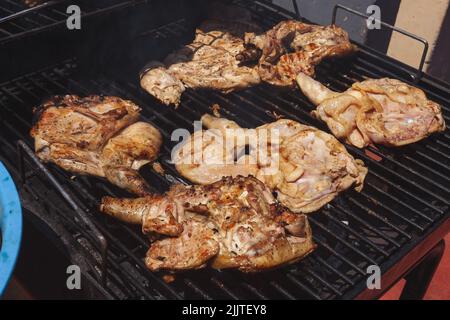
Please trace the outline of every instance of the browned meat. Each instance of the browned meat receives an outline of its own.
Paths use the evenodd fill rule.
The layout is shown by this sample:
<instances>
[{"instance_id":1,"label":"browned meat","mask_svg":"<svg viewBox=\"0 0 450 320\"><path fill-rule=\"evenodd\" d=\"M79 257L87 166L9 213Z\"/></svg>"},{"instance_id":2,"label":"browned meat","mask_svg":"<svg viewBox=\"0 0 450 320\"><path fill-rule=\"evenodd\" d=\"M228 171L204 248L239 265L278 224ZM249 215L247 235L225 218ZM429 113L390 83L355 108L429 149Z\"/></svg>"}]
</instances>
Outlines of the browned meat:
<instances>
[{"instance_id":1,"label":"browned meat","mask_svg":"<svg viewBox=\"0 0 450 320\"><path fill-rule=\"evenodd\" d=\"M326 123L335 136L357 147L361 148L371 144L381 144L389 146L400 146L416 142L425 138L433 133L445 130L445 122L443 118L440 105L427 99L425 93L421 90L394 79L371 79L353 84L351 88L342 93L333 92L318 82L304 74L299 74L297 81L302 91L317 107L313 114Z\"/></svg>"},{"instance_id":2,"label":"browned meat","mask_svg":"<svg viewBox=\"0 0 450 320\"><path fill-rule=\"evenodd\" d=\"M292 20L281 22L268 31L260 35L253 33L247 33L245 36L246 52L241 53L238 57L241 61L246 61L259 59L258 72L262 80L271 84L279 86L291 86L295 85L295 80L298 73L302 72L309 75L314 75L315 72L314 67L326 58L345 56L354 52L356 48L350 43L348 35L343 29L334 25L326 26L311 25ZM260 55L256 54L258 51L254 49L259 49Z\"/></svg>"},{"instance_id":3,"label":"browned meat","mask_svg":"<svg viewBox=\"0 0 450 320\"><path fill-rule=\"evenodd\" d=\"M237 10L234 16L223 7L222 14L216 10L213 19L206 21L196 30L195 39L189 44L169 55L163 63L153 61L148 64L146 69L141 76L141 86L152 95L166 105L179 105L181 96L186 88L202 88L218 90L225 93L259 84L261 80L277 86L294 86L296 75L300 72L304 72L310 75L314 74L314 67L325 58L344 56L353 52L356 48L350 43L347 33L341 28L334 26L317 26L289 20L280 23L265 33L260 33L259 28L252 23L250 14L245 14L245 10Z\"/></svg>"},{"instance_id":4,"label":"browned meat","mask_svg":"<svg viewBox=\"0 0 450 320\"><path fill-rule=\"evenodd\" d=\"M214 269L235 268L245 272L254 272L272 268L296 261L307 255L315 248L307 218L303 215L293 213L278 204L267 187L258 180L252 177L245 178L240 176L235 178L225 178L213 184L202 186L191 186L175 185L163 196L148 197L139 199L119 199L103 197L101 211L127 222L142 223L144 233L155 232L173 236L152 243L146 257L146 263L149 269L183 270L204 267L208 262ZM171 232L161 232L161 230L171 230Z\"/></svg>"},{"instance_id":5,"label":"browned meat","mask_svg":"<svg viewBox=\"0 0 450 320\"><path fill-rule=\"evenodd\" d=\"M143 195L148 194L148 187L137 171L140 167L152 161L157 157L162 140L159 131L148 123L138 122L140 108L132 102L115 97L90 96L83 98L73 95L53 97L34 110L36 122L30 134L35 138L35 152L42 161L54 163L66 170L81 174L87 174L106 178L112 183L136 194Z\"/></svg>"},{"instance_id":6,"label":"browned meat","mask_svg":"<svg viewBox=\"0 0 450 320\"><path fill-rule=\"evenodd\" d=\"M236 58L237 54L244 50L243 41L244 30L255 30L256 28L253 24L240 21L211 20L205 22L197 29L194 41L171 54L165 59L164 64L156 62L150 63L141 77L141 86L148 92L167 105L171 104L178 105L182 94L186 88L206 88L219 90L223 92L229 92L240 88L244 88L260 83L258 72L250 67L242 65Z\"/></svg>"},{"instance_id":7,"label":"browned meat","mask_svg":"<svg viewBox=\"0 0 450 320\"><path fill-rule=\"evenodd\" d=\"M340 142L332 136L315 128L301 124L291 120L284 119L252 129L240 128L235 122L222 118L217 118L210 115L204 115L201 120L207 130L196 131L174 154L173 161L179 173L194 183L209 184L219 180L224 176L253 175L277 193L278 200L294 212L309 213L317 210L333 199L341 192L353 186L358 190L361 190L367 170L361 160L355 160ZM243 151L248 148L248 155Z\"/></svg>"}]
</instances>

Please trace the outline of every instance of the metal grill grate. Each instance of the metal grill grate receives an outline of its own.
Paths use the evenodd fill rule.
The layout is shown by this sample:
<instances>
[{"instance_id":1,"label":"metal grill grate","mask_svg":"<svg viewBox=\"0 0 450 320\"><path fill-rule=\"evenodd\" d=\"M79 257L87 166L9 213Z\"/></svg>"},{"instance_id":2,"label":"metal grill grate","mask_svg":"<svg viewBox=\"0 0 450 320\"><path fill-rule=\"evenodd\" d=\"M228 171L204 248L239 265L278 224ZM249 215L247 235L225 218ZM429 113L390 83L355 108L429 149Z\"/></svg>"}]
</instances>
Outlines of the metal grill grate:
<instances>
[{"instance_id":1,"label":"metal grill grate","mask_svg":"<svg viewBox=\"0 0 450 320\"><path fill-rule=\"evenodd\" d=\"M355 293L351 290L365 282L367 265L378 264L384 270L388 265L406 253L406 246L419 242L420 237L440 224L449 217L450 134L448 130L442 134L401 149L369 148L365 151L347 146L351 154L364 160L370 170L362 193L351 191L344 193L310 218L316 243L320 246L315 252L299 263L266 273L247 275L234 271L205 270L188 272L178 275L172 283L162 281L162 273L150 273L142 262L149 244L138 229L115 221L98 213L98 202L102 195L124 196L122 191L98 179L87 177L72 178L71 174L51 165L47 166L56 180L53 185L40 173L27 170L27 181L23 191L42 201L49 209L59 213L65 225L83 247L83 252L91 267L87 272L101 284L102 259L95 238L83 228L79 217L54 190L55 184L59 185L104 236L109 245L106 257L106 277L105 290L113 297L161 299L165 298L240 299L244 298L267 299L285 298L290 299L308 298L317 299L351 298ZM314 108L299 91L281 91L265 85L226 95L207 91L188 91L176 111L158 104L139 88L136 80L85 79L72 75L77 66L76 59L29 74L0 85L0 115L4 134L0 135L0 157L15 174L19 176L14 143L20 139L33 146L28 134L32 116L32 107L40 103L42 98L50 95L70 93L82 95L93 94L116 95L133 100L143 108L143 119L152 123L162 132L165 141L160 159L166 175L161 176L148 166L141 172L155 188L154 192L164 192L174 181L182 181L170 163L170 152L175 143L170 141L171 132L178 128L186 128L192 131L192 122L199 119L215 102L221 106L221 114L245 127L254 127L274 120L278 114L327 131L326 127L308 114ZM367 77L388 76L408 81L390 60L362 50L353 58L345 61L325 62L317 69L320 81L337 90L342 90ZM442 104L446 121L450 122L449 86L424 78L419 85L430 98ZM146 37L157 37L160 42L179 43L187 29L180 21L145 34ZM265 4L246 4L267 28L286 17ZM25 157L25 168L35 168L30 157Z\"/></svg>"},{"instance_id":2,"label":"metal grill grate","mask_svg":"<svg viewBox=\"0 0 450 320\"><path fill-rule=\"evenodd\" d=\"M66 21L69 16L66 12L68 5L76 4L80 6L82 13L82 18L94 16L120 9L142 2L138 0L120 0L98 1L77 1L57 0L47 1L30 8L25 5L23 1L19 0L3 0L0 6L0 45L12 40L16 40L26 36L40 32L66 24Z\"/></svg>"}]
</instances>

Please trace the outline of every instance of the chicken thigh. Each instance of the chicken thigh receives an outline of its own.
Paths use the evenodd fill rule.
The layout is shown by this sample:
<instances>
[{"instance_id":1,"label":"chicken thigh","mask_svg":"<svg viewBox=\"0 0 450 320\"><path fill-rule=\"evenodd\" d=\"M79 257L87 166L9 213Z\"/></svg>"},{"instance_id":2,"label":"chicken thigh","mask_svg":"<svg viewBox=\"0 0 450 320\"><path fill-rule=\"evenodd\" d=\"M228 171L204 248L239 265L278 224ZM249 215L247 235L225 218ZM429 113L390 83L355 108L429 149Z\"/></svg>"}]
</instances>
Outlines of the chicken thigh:
<instances>
[{"instance_id":1,"label":"chicken thigh","mask_svg":"<svg viewBox=\"0 0 450 320\"><path fill-rule=\"evenodd\" d=\"M38 157L45 162L52 162L64 169L76 173L104 177L114 184L129 191L141 195L145 195L150 191L147 184L139 174L137 170L142 166L156 159L162 140L159 131L148 123L138 121L140 108L132 102L115 97L91 96L83 98L73 95L53 97L35 109L35 123L30 134L35 138L35 151Z\"/></svg>"},{"instance_id":2,"label":"chicken thigh","mask_svg":"<svg viewBox=\"0 0 450 320\"><path fill-rule=\"evenodd\" d=\"M440 105L427 99L425 93L421 90L394 79L371 79L360 82L354 83L351 88L342 93L333 92L315 80L301 72L296 79L303 93L318 107L313 113L318 119L326 122L331 131L337 138L342 139L355 146L361 148L371 144L381 144L389 146L401 146L419 141L436 132L444 131L446 126L442 114Z\"/></svg>"}]
</instances>

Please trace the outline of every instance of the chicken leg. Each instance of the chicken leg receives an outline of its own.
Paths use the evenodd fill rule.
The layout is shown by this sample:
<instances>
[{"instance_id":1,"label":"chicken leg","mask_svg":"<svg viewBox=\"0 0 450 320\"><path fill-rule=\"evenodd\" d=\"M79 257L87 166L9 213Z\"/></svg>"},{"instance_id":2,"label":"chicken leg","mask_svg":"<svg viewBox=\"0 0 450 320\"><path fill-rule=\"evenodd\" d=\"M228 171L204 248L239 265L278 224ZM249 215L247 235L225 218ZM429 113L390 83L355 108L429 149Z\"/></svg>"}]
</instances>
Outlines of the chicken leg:
<instances>
[{"instance_id":1,"label":"chicken leg","mask_svg":"<svg viewBox=\"0 0 450 320\"><path fill-rule=\"evenodd\" d=\"M445 124L442 114L440 105L427 99L425 93L421 90L394 79L371 79L360 82L354 83L351 88L342 93L333 92L315 80L301 72L296 79L302 91L318 108L312 114L319 119L326 122L329 128L335 136L357 147L362 148L370 144L381 144L389 146L401 146L419 141L433 133L445 130Z\"/></svg>"}]
</instances>

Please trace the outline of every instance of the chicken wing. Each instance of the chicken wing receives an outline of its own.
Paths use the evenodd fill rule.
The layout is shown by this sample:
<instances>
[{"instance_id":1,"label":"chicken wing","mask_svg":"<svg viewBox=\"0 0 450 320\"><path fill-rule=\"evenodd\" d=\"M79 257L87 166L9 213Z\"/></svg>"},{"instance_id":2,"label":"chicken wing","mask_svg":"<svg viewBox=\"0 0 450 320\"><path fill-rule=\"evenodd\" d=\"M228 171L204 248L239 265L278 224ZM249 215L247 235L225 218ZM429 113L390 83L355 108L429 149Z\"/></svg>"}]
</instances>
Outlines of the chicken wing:
<instances>
[{"instance_id":1,"label":"chicken wing","mask_svg":"<svg viewBox=\"0 0 450 320\"><path fill-rule=\"evenodd\" d=\"M394 79L371 79L360 82L354 83L351 88L342 93L333 92L315 80L302 73L297 76L297 81L303 93L318 107L313 113L318 119L326 122L331 131L337 138L342 139L355 146L361 148L371 144L381 144L389 146L400 146L416 142L425 138L433 133L445 130L445 124L442 114L440 105L427 99L425 93L421 90Z\"/></svg>"},{"instance_id":2,"label":"chicken wing","mask_svg":"<svg viewBox=\"0 0 450 320\"><path fill-rule=\"evenodd\" d=\"M174 185L165 195L134 199L117 199L106 197L102 200L101 211L127 222L142 223L144 233L170 229L177 224L182 227L175 233L162 232L173 237L158 240L150 245L145 262L148 268L154 271L162 269L171 270L181 270L201 268L208 263L215 269L236 268L245 272L254 272L272 268L297 261L315 249L307 217L300 214L295 214L278 204L268 188L258 180L252 177L238 177L234 178L228 177L209 185L199 186ZM158 219L158 228L146 228L147 221Z\"/></svg>"},{"instance_id":3,"label":"chicken wing","mask_svg":"<svg viewBox=\"0 0 450 320\"><path fill-rule=\"evenodd\" d=\"M66 170L76 173L104 177L114 184L136 194L144 195L149 192L147 184L138 173L139 168L157 158L162 140L160 132L148 123L138 122L140 108L132 102L115 97L91 96L83 98L73 95L53 97L35 109L35 121L31 134L35 141L35 152L40 159L46 162L52 162Z\"/></svg>"},{"instance_id":4,"label":"chicken wing","mask_svg":"<svg viewBox=\"0 0 450 320\"><path fill-rule=\"evenodd\" d=\"M354 159L334 137L312 127L303 125L291 120L284 119L252 129L242 129L233 121L204 114L201 121L209 130L197 131L178 149L173 158L177 171L192 182L203 184L209 184L219 180L224 176L253 175L277 193L278 200L292 211L305 213L315 211L333 199L339 193L353 186L360 191L367 171L362 161Z\"/></svg>"}]
</instances>

